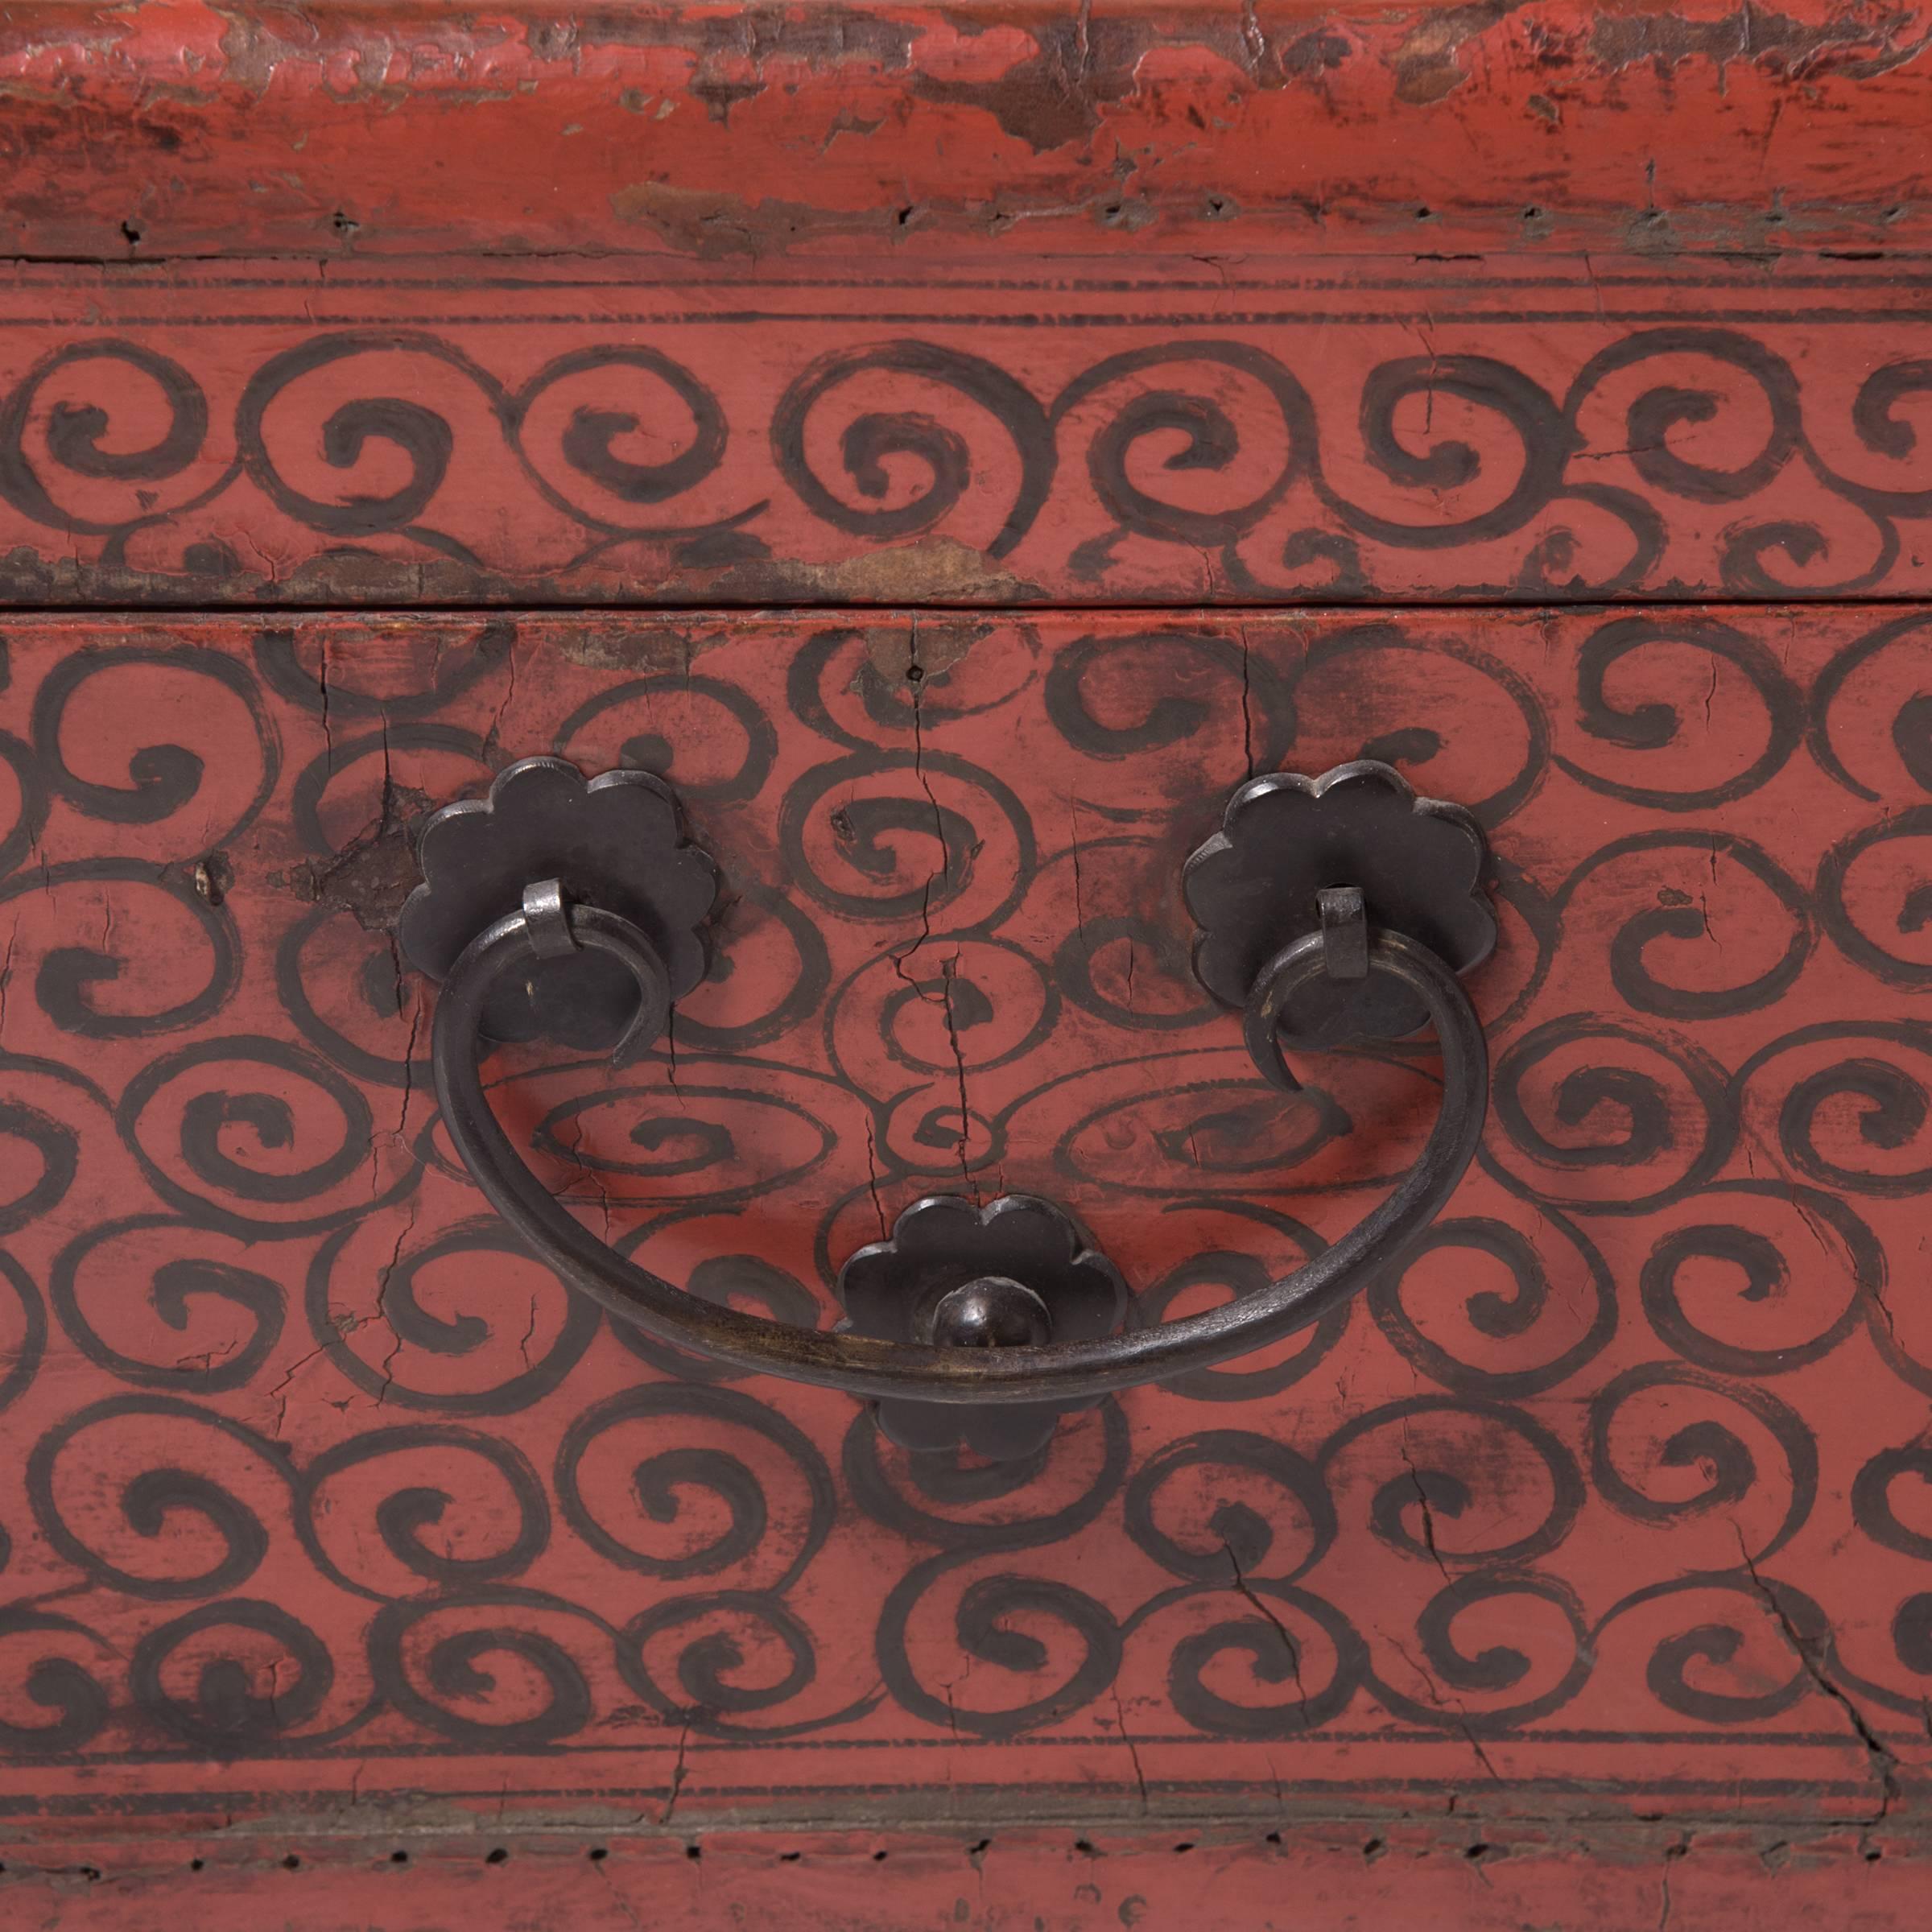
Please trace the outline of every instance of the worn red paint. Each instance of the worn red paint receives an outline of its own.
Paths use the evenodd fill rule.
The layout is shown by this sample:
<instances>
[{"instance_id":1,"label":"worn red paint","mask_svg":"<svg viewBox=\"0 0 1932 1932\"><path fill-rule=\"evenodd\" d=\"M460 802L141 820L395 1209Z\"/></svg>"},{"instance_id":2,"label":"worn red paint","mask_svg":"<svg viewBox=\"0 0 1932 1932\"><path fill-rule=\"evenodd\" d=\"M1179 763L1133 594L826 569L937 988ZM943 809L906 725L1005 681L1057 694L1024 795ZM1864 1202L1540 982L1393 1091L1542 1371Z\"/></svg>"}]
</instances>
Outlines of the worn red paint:
<instances>
[{"instance_id":1,"label":"worn red paint","mask_svg":"<svg viewBox=\"0 0 1932 1932\"><path fill-rule=\"evenodd\" d=\"M259 1932L265 1913L299 1932L358 1932L366 1926L515 1926L522 1932L634 1932L638 1926L712 1932L764 1921L795 1932L1373 1932L1389 1926L1472 1932L1523 1925L1546 1932L1653 1932L1673 1924L1713 1929L1798 1921L1875 1929L1918 1924L1929 1876L1923 1847L1898 1835L1518 1827L1501 1835L1334 1825L1270 1833L1055 1831L708 1833L684 1839L639 1839L621 1833L343 1841L299 1832L154 1847L118 1840L7 1847L0 1898L23 1925L74 1932L174 1932L185 1914L210 1932Z\"/></svg>"},{"instance_id":2,"label":"worn red paint","mask_svg":"<svg viewBox=\"0 0 1932 1932\"><path fill-rule=\"evenodd\" d=\"M176 255L639 253L749 259L853 242L919 262L933 241L1034 254L1231 254L1312 245L1405 254L1476 247L1534 254L1546 245L1748 250L1925 246L1932 213L1922 89L1931 14L1834 0L1588 6L1567 0L1463 5L1041 3L696 5L596 10L532 5L454 10L429 0L303 6L151 0L118 8L41 1L8 8L0 44L9 187L0 242L23 256L139 261Z\"/></svg>"},{"instance_id":3,"label":"worn red paint","mask_svg":"<svg viewBox=\"0 0 1932 1932\"><path fill-rule=\"evenodd\" d=\"M237 1819L781 1821L1373 1816L1803 1818L1912 1829L1926 1786L1922 1435L1932 1336L1906 1287L1923 1230L1924 739L1932 617L1876 606L1785 616L1732 607L1655 613L1001 616L568 616L12 620L0 743L20 782L4 899L10 1383L0 1486L16 1620L3 1630L7 1803L52 1831L116 1817L185 1831ZM1271 1096L1191 977L1178 867L1247 771L1384 754L1491 824L1505 938L1475 984L1497 1067L1488 1149L1428 1253L1333 1322L1248 1361L1069 1422L1038 1470L912 1466L837 1394L754 1377L729 1382L611 1332L493 1224L436 1132L420 987L391 952L413 818L517 756L555 749L597 771L629 758L667 766L727 883L716 976L683 1004L668 1046L631 1073L534 1050L503 1056L500 1104L556 1187L675 1280L731 1255L745 1305L824 1323L828 1267L931 1188L1046 1192L1081 1214L1154 1315L1203 1305L1352 1222L1411 1156L1434 1107L1426 1055L1311 1059L1300 1098Z\"/></svg>"},{"instance_id":4,"label":"worn red paint","mask_svg":"<svg viewBox=\"0 0 1932 1932\"><path fill-rule=\"evenodd\" d=\"M1706 595L1800 599L1932 593L1932 444L1920 435L1932 383L1926 275L1883 263L1561 259L1388 265L1328 257L1212 267L1164 259L1131 276L1041 262L919 275L864 267L763 271L657 263L191 266L135 270L19 268L0 279L0 581L16 602L1058 604L1596 599Z\"/></svg>"},{"instance_id":5,"label":"worn red paint","mask_svg":"<svg viewBox=\"0 0 1932 1932\"><path fill-rule=\"evenodd\" d=\"M1932 19L1919 4L897 4L613 6L27 2L0 15L0 1177L1 1917L75 1931L348 1925L1196 1926L1534 1924L1570 1931L1923 1918L1932 1337L1915 1297L1928 1186L1932 489L1928 463ZM1498 1070L1487 1147L1433 1246L1336 1322L1243 1364L1069 1422L1040 1468L911 1464L841 1397L755 1379L730 1383L604 1327L493 1224L434 1129L422 989L391 946L419 815L526 752L667 766L727 880L716 972L640 1069L506 1054L500 1100L558 1187L675 1278L814 1320L835 1261L920 1191L1033 1186L1081 1210L1154 1313L1234 1292L1356 1217L1416 1146L1433 1104L1427 1054L1324 1060L1298 1100L1269 1097L1189 975L1177 866L1249 771L1381 756L1490 825L1505 941L1476 984Z\"/></svg>"}]
</instances>

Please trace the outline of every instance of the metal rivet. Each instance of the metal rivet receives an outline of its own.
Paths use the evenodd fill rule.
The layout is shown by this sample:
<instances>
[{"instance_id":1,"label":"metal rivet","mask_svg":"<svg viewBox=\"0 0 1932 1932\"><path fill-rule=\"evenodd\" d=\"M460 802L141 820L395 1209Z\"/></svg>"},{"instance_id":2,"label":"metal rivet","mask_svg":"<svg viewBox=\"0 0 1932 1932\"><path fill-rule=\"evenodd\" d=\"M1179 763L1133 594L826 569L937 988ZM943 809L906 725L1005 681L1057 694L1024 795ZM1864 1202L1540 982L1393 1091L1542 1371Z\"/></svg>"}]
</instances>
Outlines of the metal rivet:
<instances>
[{"instance_id":1,"label":"metal rivet","mask_svg":"<svg viewBox=\"0 0 1932 1932\"><path fill-rule=\"evenodd\" d=\"M991 1348L1039 1345L1051 1339L1051 1315L1039 1294L1011 1278L989 1276L974 1279L952 1290L936 1304L931 1319L931 1342L942 1347Z\"/></svg>"}]
</instances>

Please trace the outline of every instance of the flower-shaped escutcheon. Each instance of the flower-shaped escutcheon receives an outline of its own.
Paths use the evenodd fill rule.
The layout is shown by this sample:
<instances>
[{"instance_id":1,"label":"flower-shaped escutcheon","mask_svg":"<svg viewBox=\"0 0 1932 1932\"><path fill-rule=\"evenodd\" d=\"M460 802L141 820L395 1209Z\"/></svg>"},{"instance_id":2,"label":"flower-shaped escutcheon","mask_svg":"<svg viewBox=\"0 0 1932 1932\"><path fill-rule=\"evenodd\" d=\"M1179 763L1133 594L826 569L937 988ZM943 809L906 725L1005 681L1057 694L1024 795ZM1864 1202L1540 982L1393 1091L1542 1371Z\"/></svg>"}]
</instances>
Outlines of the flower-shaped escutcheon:
<instances>
[{"instance_id":1,"label":"flower-shaped escutcheon","mask_svg":"<svg viewBox=\"0 0 1932 1932\"><path fill-rule=\"evenodd\" d=\"M1129 1290L1117 1268L1091 1245L1078 1224L1051 1203L1032 1195L1006 1195L982 1207L960 1195L923 1197L899 1214L890 1239L855 1251L840 1271L836 1290L850 1331L881 1340L970 1346L1100 1340L1117 1331L1126 1315ZM990 1459L1006 1460L1032 1454L1045 1445L1063 1414L1092 1406L1091 1401L971 1404L932 1403L894 1397L877 1403L879 1426L890 1440L911 1451L945 1451L961 1446Z\"/></svg>"},{"instance_id":2,"label":"flower-shaped escutcheon","mask_svg":"<svg viewBox=\"0 0 1932 1932\"><path fill-rule=\"evenodd\" d=\"M1320 926L1319 894L1326 889L1353 886L1361 892L1369 925L1402 932L1426 945L1459 973L1484 960L1496 945L1496 919L1482 888L1488 852L1481 826L1464 807L1418 796L1398 771L1382 762L1361 759L1312 778L1290 773L1266 774L1238 787L1225 809L1222 827L1188 859L1183 877L1186 902L1201 929L1194 956L1196 975L1208 991L1229 1006L1245 1006L1264 967L1282 948ZM1385 976L1359 980L1319 980L1298 994L1285 1018L1283 1038L1309 1045L1332 1045L1352 1038L1397 1038L1417 1030L1426 1016L1416 997Z\"/></svg>"},{"instance_id":3,"label":"flower-shaped escutcheon","mask_svg":"<svg viewBox=\"0 0 1932 1932\"><path fill-rule=\"evenodd\" d=\"M662 779L644 771L616 770L588 781L565 760L541 756L513 763L497 775L486 799L456 802L431 815L418 840L417 855L423 880L403 906L397 937L411 966L440 980L472 940L498 919L518 910L527 885L556 878L568 902L597 906L627 919L642 932L665 966L674 1000L697 985L707 967L700 929L717 896L717 871L707 854L683 840L676 799ZM502 983L491 997L484 1022L491 1037L510 1041L544 1037L580 1051L608 1050L621 1038L638 1005L635 982L619 960L588 951L540 961L526 976Z\"/></svg>"}]
</instances>

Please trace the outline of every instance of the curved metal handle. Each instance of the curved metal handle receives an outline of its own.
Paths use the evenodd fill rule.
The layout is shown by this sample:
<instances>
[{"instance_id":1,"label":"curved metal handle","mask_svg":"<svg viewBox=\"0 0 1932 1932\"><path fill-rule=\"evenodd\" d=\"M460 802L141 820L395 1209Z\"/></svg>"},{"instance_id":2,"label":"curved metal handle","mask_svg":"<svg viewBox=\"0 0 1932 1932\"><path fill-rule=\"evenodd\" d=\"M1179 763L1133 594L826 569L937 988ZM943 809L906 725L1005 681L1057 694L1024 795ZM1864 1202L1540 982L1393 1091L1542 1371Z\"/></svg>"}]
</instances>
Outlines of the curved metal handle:
<instances>
[{"instance_id":1,"label":"curved metal handle","mask_svg":"<svg viewBox=\"0 0 1932 1932\"><path fill-rule=\"evenodd\" d=\"M562 950L584 949L617 961L637 980L642 1012L625 1038L653 1037L669 1004L666 964L637 923L595 904L570 902L551 880L526 888L523 909L497 920L468 945L447 972L434 1016L431 1065L444 1124L459 1156L493 1207L566 1283L661 1340L738 1367L839 1389L853 1395L931 1403L1059 1406L1225 1362L1315 1322L1399 1261L1446 1203L1476 1153L1486 1111L1489 1071L1481 1026L1454 971L1431 947L1402 932L1367 925L1356 903L1279 948L1254 978L1248 1001L1249 1038L1262 1071L1276 1085L1295 1084L1280 1057L1279 1019L1295 996L1323 980L1388 979L1418 999L1440 1042L1444 1074L1443 1101L1420 1158L1387 1199L1314 1260L1259 1291L1191 1317L1096 1340L1026 1342L1028 1310L1005 1293L1019 1284L989 1276L954 1290L943 1345L832 1333L754 1318L696 1298L612 1251L555 1201L518 1153L490 1109L481 1071L489 996L511 974L530 975Z\"/></svg>"}]
</instances>

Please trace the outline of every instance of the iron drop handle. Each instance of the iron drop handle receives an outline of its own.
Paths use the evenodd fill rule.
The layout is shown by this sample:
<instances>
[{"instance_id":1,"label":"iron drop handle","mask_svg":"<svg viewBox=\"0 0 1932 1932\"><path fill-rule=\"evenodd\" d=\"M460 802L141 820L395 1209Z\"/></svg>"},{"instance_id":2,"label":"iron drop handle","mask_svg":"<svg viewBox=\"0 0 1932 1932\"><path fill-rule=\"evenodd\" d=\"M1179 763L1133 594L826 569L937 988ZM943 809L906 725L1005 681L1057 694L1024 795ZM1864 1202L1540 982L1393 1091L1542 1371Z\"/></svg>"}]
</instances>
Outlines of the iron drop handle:
<instances>
[{"instance_id":1,"label":"iron drop handle","mask_svg":"<svg viewBox=\"0 0 1932 1932\"><path fill-rule=\"evenodd\" d=\"M431 1066L444 1127L457 1154L495 1211L570 1287L663 1342L745 1369L822 1385L881 1402L890 1433L911 1447L938 1447L963 1437L983 1453L1017 1455L1044 1440L1060 1413L1111 1393L1226 1362L1315 1322L1402 1259L1444 1206L1474 1157L1486 1115L1488 1064L1481 1026L1457 976L1493 943L1493 918L1480 890L1482 836L1460 809L1418 799L1391 768L1362 762L1311 780L1278 774L1243 786L1185 873L1187 898L1202 927L1195 969L1209 989L1244 1009L1245 1038L1260 1072L1278 1088L1295 1086L1283 1048L1429 1025L1442 1051L1443 1099L1420 1157L1378 1208L1314 1258L1261 1290L1195 1315L1146 1327L1125 1326L1130 1302L1120 1273L1053 1203L1018 1194L981 1206L956 1195L926 1196L901 1214L892 1236L848 1257L838 1284L848 1320L834 1333L750 1316L693 1295L616 1253L556 1201L511 1142L489 1104L481 1064L492 1038L543 1032L617 1041L616 1058L651 1042L703 968L695 935L716 886L708 859L682 840L670 791L648 774L617 771L589 782L559 759L530 759L501 774L487 802L464 801L431 820L419 848L427 880L406 907L400 936L411 960L442 980L432 1028ZM1350 857L1344 847L1399 825L1413 848L1379 865L1359 853L1352 863L1365 884L1308 885ZM1385 902L1427 936L1370 916ZM621 866L601 842L613 825L625 834ZM478 908L509 895L513 906L477 926Z\"/></svg>"}]
</instances>

